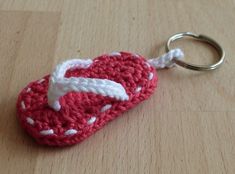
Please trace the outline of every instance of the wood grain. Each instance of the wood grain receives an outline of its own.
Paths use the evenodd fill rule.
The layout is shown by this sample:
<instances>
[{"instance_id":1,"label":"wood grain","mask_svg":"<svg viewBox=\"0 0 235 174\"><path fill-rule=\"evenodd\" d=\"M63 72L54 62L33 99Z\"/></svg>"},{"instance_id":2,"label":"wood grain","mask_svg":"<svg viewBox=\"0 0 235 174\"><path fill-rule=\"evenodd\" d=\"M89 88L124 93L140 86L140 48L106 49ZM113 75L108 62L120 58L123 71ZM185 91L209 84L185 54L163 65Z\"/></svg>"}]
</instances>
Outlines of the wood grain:
<instances>
[{"instance_id":1,"label":"wood grain","mask_svg":"<svg viewBox=\"0 0 235 174\"><path fill-rule=\"evenodd\" d=\"M235 173L235 70L235 40L235 18L234 14L235 4L233 0L186 1L134 0L120 0L116 1L102 0L39 0L0 0L0 111L0 173L4 174L19 173L50 173L54 174L67 173L101 174L105 173L120 174L152 173L167 174L208 174ZM114 121L85 141L78 145L67 148L50 148L37 145L20 127L17 120L15 105L18 92L30 81L38 79L50 72L57 63L71 57L94 57L106 52L124 50L139 53L148 58L157 56L164 53L164 45L168 37L180 31L192 31L209 35L223 45L226 51L226 60L222 67L216 71L205 73L192 72L181 68L176 68L158 71L159 79L159 86L152 97ZM183 48L186 54L185 60L196 63L207 63L213 61L215 54L207 45L191 41L179 41L174 45Z\"/></svg>"}]
</instances>

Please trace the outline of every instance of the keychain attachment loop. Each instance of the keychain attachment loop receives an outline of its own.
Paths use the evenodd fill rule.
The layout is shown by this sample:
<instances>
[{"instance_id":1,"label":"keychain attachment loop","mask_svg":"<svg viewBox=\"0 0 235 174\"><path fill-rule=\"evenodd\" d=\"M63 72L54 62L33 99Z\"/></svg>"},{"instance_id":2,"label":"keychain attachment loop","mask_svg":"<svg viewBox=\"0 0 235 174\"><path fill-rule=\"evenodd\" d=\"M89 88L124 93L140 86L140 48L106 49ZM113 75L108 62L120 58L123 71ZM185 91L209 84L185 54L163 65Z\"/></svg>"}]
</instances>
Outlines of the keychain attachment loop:
<instances>
[{"instance_id":1,"label":"keychain attachment loop","mask_svg":"<svg viewBox=\"0 0 235 174\"><path fill-rule=\"evenodd\" d=\"M206 71L213 70L217 68L222 65L223 62L225 57L225 52L223 48L216 41L209 37L204 35L198 35L191 32L181 32L183 33L178 33L170 37L167 42L165 48L167 53L168 52L172 49L170 49L170 45L173 41L178 40L185 37L190 37L199 41L201 41L209 44L215 48L219 55L219 58L217 62L213 64L205 65L198 65L187 63L182 60L181 60L174 58L172 60L174 63L180 66L191 70L202 71Z\"/></svg>"}]
</instances>

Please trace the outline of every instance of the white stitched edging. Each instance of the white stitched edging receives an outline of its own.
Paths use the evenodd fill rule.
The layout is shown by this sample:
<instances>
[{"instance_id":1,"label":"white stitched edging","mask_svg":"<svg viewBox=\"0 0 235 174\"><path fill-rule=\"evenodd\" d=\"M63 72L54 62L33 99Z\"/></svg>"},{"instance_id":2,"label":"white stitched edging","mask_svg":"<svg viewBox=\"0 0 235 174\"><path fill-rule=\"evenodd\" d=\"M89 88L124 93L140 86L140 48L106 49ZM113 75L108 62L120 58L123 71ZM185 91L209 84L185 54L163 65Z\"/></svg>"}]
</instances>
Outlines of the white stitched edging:
<instances>
[{"instance_id":1,"label":"white stitched edging","mask_svg":"<svg viewBox=\"0 0 235 174\"><path fill-rule=\"evenodd\" d=\"M95 122L96 120L96 116L95 118L94 116L90 118L87 122L89 125Z\"/></svg>"},{"instance_id":2,"label":"white stitched edging","mask_svg":"<svg viewBox=\"0 0 235 174\"><path fill-rule=\"evenodd\" d=\"M54 134L54 133L53 129L47 129L49 130L44 130L40 131L40 134L43 135L50 135Z\"/></svg>"},{"instance_id":3,"label":"white stitched edging","mask_svg":"<svg viewBox=\"0 0 235 174\"><path fill-rule=\"evenodd\" d=\"M152 80L153 76L153 73L150 72L148 76L148 79L151 80Z\"/></svg>"},{"instance_id":4,"label":"white stitched edging","mask_svg":"<svg viewBox=\"0 0 235 174\"><path fill-rule=\"evenodd\" d=\"M109 54L112 56L121 56L121 53L117 52L113 52Z\"/></svg>"},{"instance_id":5,"label":"white stitched edging","mask_svg":"<svg viewBox=\"0 0 235 174\"><path fill-rule=\"evenodd\" d=\"M21 101L21 106L24 111L26 108L24 101Z\"/></svg>"},{"instance_id":6,"label":"white stitched edging","mask_svg":"<svg viewBox=\"0 0 235 174\"><path fill-rule=\"evenodd\" d=\"M142 87L140 86L138 86L135 91L137 93L141 91Z\"/></svg>"},{"instance_id":7,"label":"white stitched edging","mask_svg":"<svg viewBox=\"0 0 235 174\"><path fill-rule=\"evenodd\" d=\"M31 88L27 88L26 92L30 92L31 90Z\"/></svg>"},{"instance_id":8,"label":"white stitched edging","mask_svg":"<svg viewBox=\"0 0 235 174\"><path fill-rule=\"evenodd\" d=\"M66 136L71 135L73 135L77 133L78 131L74 129L70 129L68 130L64 133Z\"/></svg>"},{"instance_id":9,"label":"white stitched edging","mask_svg":"<svg viewBox=\"0 0 235 174\"><path fill-rule=\"evenodd\" d=\"M133 53L134 58L139 58L141 57L137 54Z\"/></svg>"},{"instance_id":10,"label":"white stitched edging","mask_svg":"<svg viewBox=\"0 0 235 174\"><path fill-rule=\"evenodd\" d=\"M34 120L32 118L28 117L27 116L26 120L28 124L33 125L34 125Z\"/></svg>"},{"instance_id":11,"label":"white stitched edging","mask_svg":"<svg viewBox=\"0 0 235 174\"><path fill-rule=\"evenodd\" d=\"M45 81L45 79L40 79L37 83L39 84Z\"/></svg>"},{"instance_id":12,"label":"white stitched edging","mask_svg":"<svg viewBox=\"0 0 235 174\"><path fill-rule=\"evenodd\" d=\"M147 62L144 63L147 65L148 69L149 68L151 67L149 63Z\"/></svg>"},{"instance_id":13,"label":"white stitched edging","mask_svg":"<svg viewBox=\"0 0 235 174\"><path fill-rule=\"evenodd\" d=\"M106 104L108 105L103 106L100 111L103 112L104 112L112 107L112 105L110 104Z\"/></svg>"}]
</instances>

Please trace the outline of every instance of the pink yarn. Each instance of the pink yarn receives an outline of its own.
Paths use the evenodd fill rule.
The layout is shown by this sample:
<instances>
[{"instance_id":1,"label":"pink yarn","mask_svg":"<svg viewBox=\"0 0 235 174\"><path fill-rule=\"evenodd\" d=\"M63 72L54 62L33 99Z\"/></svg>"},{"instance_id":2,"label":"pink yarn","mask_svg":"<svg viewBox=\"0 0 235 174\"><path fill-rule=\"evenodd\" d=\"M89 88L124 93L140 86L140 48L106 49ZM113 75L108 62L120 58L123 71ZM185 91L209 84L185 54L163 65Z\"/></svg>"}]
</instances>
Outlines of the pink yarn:
<instances>
[{"instance_id":1,"label":"pink yarn","mask_svg":"<svg viewBox=\"0 0 235 174\"><path fill-rule=\"evenodd\" d=\"M93 63L89 68L83 69L71 69L66 72L66 77L80 77L93 78L108 79L121 84L125 89L129 97L129 101L118 101L113 98L103 96L89 92L70 92L60 98L61 107L60 111L56 111L49 107L47 100L47 95L49 80L49 75L45 76L42 80L31 82L21 92L18 97L17 106L18 117L22 126L30 135L36 139L38 143L53 146L63 146L75 144L80 142L94 133L101 128L107 123L147 98L152 94L157 84L157 75L154 67L150 66L143 57L135 54L124 52L120 52L120 54L112 55L105 54L94 59Z\"/></svg>"}]
</instances>

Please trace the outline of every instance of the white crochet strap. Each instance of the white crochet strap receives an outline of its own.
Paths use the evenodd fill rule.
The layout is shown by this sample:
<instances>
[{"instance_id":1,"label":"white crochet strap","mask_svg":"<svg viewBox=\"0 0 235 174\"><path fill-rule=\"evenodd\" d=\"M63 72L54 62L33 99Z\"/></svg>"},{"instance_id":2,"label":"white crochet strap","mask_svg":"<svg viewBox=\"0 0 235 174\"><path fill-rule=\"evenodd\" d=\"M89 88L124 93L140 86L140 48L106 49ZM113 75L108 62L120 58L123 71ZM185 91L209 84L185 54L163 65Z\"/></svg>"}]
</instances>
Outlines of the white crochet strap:
<instances>
[{"instance_id":1,"label":"white crochet strap","mask_svg":"<svg viewBox=\"0 0 235 174\"><path fill-rule=\"evenodd\" d=\"M123 86L119 83L110 80L104 79L93 78L75 77L65 78L65 74L68 69L87 68L92 64L92 60L88 59L87 60L77 59L73 59L64 62L61 64L57 65L56 69L55 70L51 75L49 83L48 96L48 102L49 106L53 108L54 110L59 111L61 107L60 103L59 102L59 98L69 92L75 91L76 92L92 92L96 94L99 94L103 96L107 96L121 101L128 100L129 98Z\"/></svg>"},{"instance_id":2,"label":"white crochet strap","mask_svg":"<svg viewBox=\"0 0 235 174\"><path fill-rule=\"evenodd\" d=\"M182 59L184 56L184 54L182 50L178 48L174 49L173 49L168 52L157 58L153 58L148 60L148 63L157 69L168 68L175 66L175 63L173 61L174 57L176 59Z\"/></svg>"}]
</instances>

